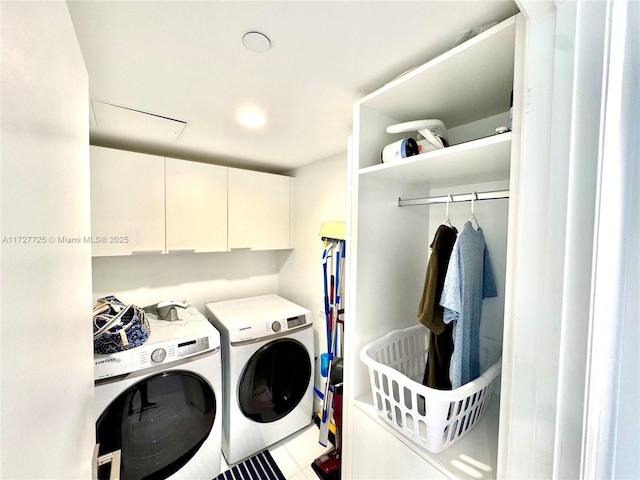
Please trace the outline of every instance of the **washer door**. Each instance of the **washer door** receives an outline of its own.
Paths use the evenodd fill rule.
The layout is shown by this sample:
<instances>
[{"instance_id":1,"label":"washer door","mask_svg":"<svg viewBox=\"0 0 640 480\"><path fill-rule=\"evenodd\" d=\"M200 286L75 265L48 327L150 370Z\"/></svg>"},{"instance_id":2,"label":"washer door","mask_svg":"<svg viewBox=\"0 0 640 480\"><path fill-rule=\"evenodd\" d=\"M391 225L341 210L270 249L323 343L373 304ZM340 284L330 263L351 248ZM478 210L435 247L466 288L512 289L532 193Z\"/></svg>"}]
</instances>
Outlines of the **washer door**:
<instances>
[{"instance_id":1,"label":"washer door","mask_svg":"<svg viewBox=\"0 0 640 480\"><path fill-rule=\"evenodd\" d=\"M188 371L174 370L150 376L128 388L115 399L102 414L96 423L97 441L100 445L99 455L121 449L121 479L165 479L183 467L195 454L211 432L216 414L216 401L213 389L203 378Z\"/></svg>"},{"instance_id":2,"label":"washer door","mask_svg":"<svg viewBox=\"0 0 640 480\"><path fill-rule=\"evenodd\" d=\"M246 365L240 378L238 396L240 409L245 416L259 423L267 423L275 421L287 415L297 406L306 393L311 377L311 360L306 348L298 340L284 338L275 340L265 345L252 355Z\"/></svg>"}]
</instances>

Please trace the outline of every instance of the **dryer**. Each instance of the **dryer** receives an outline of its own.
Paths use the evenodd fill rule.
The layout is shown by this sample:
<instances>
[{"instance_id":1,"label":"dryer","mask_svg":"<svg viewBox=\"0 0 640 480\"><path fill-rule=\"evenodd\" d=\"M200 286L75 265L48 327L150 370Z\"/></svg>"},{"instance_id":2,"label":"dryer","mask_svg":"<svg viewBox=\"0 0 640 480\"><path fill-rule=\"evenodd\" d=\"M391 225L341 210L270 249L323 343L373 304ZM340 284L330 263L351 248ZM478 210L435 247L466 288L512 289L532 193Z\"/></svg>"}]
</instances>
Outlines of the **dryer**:
<instances>
[{"instance_id":1,"label":"dryer","mask_svg":"<svg viewBox=\"0 0 640 480\"><path fill-rule=\"evenodd\" d=\"M94 356L96 441L100 445L99 455L121 449L121 479L212 479L220 473L221 457L222 395L220 340L219 333L197 309L190 307L178 310L178 321L159 320L153 315L148 315L151 328L150 336L142 346L114 354Z\"/></svg>"},{"instance_id":2,"label":"dryer","mask_svg":"<svg viewBox=\"0 0 640 480\"><path fill-rule=\"evenodd\" d=\"M222 432L222 450L227 462L232 465L260 451L310 424L313 413L314 341L311 316L308 310L276 295L265 295L234 300L206 303L206 315L220 332L223 363L223 409L225 413Z\"/></svg>"}]
</instances>

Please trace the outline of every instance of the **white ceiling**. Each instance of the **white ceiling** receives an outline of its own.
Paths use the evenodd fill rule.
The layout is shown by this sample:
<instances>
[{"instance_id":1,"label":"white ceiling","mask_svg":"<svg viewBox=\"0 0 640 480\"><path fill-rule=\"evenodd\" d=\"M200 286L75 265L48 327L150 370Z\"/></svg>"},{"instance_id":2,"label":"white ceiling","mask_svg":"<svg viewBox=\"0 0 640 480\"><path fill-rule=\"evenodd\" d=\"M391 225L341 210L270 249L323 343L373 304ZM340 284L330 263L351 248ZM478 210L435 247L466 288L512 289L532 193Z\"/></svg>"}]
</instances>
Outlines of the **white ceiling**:
<instances>
[{"instance_id":1,"label":"white ceiling","mask_svg":"<svg viewBox=\"0 0 640 480\"><path fill-rule=\"evenodd\" d=\"M280 172L344 152L352 130L352 103L408 70L450 49L455 40L472 28L513 15L518 9L512 1L243 1L67 1L89 75L90 95L95 107L91 131L92 143L182 158ZM238 107L255 104L267 113L267 123L260 129L247 129L234 120ZM242 43L244 34L251 31L263 32L271 41L271 48L262 54L247 50ZM132 110L105 109L103 103L125 107ZM161 127L162 116L177 121ZM117 118L115 130L107 125L109 118ZM150 117L139 112L150 113L160 117Z\"/></svg>"}]
</instances>

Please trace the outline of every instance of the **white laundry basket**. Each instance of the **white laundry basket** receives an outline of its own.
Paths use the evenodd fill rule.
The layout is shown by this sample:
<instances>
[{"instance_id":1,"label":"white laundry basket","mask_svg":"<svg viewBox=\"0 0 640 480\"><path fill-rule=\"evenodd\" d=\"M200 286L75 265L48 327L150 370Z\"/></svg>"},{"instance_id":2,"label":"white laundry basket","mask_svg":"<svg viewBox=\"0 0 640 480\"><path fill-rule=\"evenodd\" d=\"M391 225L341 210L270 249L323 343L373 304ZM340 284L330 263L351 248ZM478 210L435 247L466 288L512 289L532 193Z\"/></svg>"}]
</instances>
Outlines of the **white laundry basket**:
<instances>
[{"instance_id":1,"label":"white laundry basket","mask_svg":"<svg viewBox=\"0 0 640 480\"><path fill-rule=\"evenodd\" d=\"M392 331L362 348L359 357L368 367L375 408L379 416L396 430L430 453L438 453L452 445L467 434L483 415L491 397L492 389L498 378L501 367L501 346L496 342L481 337L480 361L483 374L478 378L454 390L439 390L427 387L421 383L426 363L429 331L419 324L411 327Z\"/></svg>"}]
</instances>

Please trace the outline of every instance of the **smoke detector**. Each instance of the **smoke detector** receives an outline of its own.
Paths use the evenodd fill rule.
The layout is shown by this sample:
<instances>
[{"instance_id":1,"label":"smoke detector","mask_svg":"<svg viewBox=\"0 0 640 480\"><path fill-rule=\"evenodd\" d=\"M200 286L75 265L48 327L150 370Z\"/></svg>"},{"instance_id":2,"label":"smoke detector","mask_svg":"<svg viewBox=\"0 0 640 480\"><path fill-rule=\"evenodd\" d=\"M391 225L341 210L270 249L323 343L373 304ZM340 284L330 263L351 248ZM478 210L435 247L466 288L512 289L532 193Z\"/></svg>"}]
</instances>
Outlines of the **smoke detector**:
<instances>
[{"instance_id":1,"label":"smoke detector","mask_svg":"<svg viewBox=\"0 0 640 480\"><path fill-rule=\"evenodd\" d=\"M267 36L259 32L252 31L245 34L243 38L243 42L246 48L251 51L259 53L265 52L270 49L271 42Z\"/></svg>"}]
</instances>

